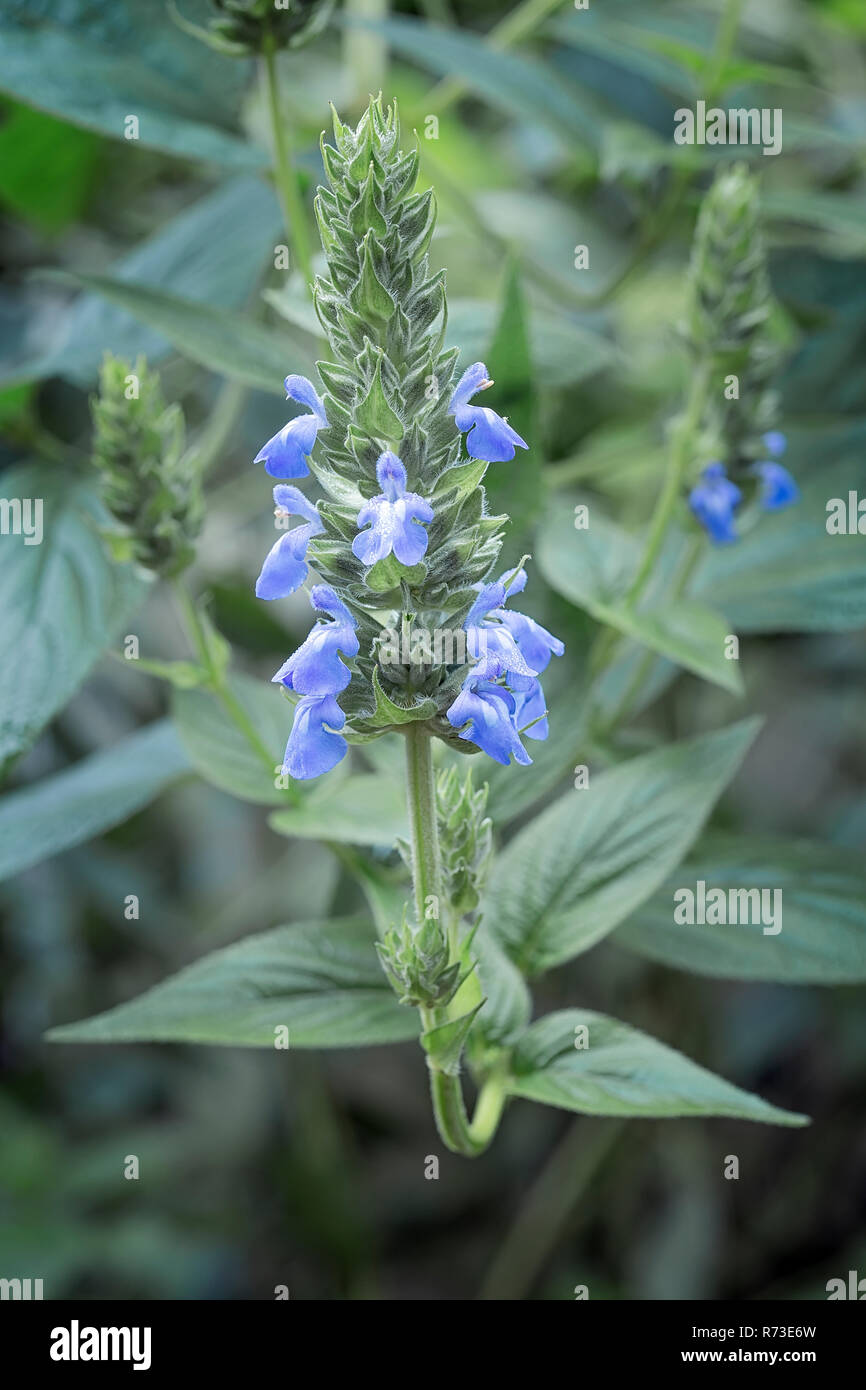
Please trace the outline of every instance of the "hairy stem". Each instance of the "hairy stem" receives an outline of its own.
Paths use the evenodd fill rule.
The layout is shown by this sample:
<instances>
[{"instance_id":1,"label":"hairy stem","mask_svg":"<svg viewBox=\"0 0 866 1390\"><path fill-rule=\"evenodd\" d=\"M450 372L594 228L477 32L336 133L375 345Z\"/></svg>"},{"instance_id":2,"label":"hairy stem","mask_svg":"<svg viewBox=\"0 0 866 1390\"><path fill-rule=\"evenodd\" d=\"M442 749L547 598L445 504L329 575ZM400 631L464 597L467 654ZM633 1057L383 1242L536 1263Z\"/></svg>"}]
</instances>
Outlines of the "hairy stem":
<instances>
[{"instance_id":1,"label":"hairy stem","mask_svg":"<svg viewBox=\"0 0 866 1390\"><path fill-rule=\"evenodd\" d=\"M408 805L411 836L414 898L417 924L423 923L432 899L441 921L447 919L447 905L442 902L437 816L431 740L420 724L409 724L406 733L406 760ZM492 1069L480 1090L474 1118L470 1123L465 1107L460 1078L440 1065L435 1055L427 1054L432 1104L439 1134L449 1150L468 1156L476 1156L488 1147L497 1129L506 1099L505 1074L499 1067ZM420 1012L424 1032L428 1032L447 1022L447 1008L422 1008ZM451 957L456 959L457 943L452 943Z\"/></svg>"},{"instance_id":2,"label":"hairy stem","mask_svg":"<svg viewBox=\"0 0 866 1390\"><path fill-rule=\"evenodd\" d=\"M306 288L310 295L313 279L312 250L307 216L297 172L293 167L288 125L280 109L276 51L272 37L268 37L263 53L263 65L275 160L274 176L283 211L287 235Z\"/></svg>"},{"instance_id":3,"label":"hairy stem","mask_svg":"<svg viewBox=\"0 0 866 1390\"><path fill-rule=\"evenodd\" d=\"M698 365L693 375L685 410L674 428L665 479L650 523L649 534L641 562L626 596L626 602L632 606L636 604L653 572L669 527L691 457L696 435L702 420L708 397L710 381L710 365L705 362Z\"/></svg>"},{"instance_id":4,"label":"hairy stem","mask_svg":"<svg viewBox=\"0 0 866 1390\"><path fill-rule=\"evenodd\" d=\"M187 634L200 663L208 675L210 688L228 716L242 734L272 778L274 774L274 758L220 671L215 667L205 631L194 601L182 583L176 581L173 588ZM291 791L294 800L297 795L293 785Z\"/></svg>"}]
</instances>

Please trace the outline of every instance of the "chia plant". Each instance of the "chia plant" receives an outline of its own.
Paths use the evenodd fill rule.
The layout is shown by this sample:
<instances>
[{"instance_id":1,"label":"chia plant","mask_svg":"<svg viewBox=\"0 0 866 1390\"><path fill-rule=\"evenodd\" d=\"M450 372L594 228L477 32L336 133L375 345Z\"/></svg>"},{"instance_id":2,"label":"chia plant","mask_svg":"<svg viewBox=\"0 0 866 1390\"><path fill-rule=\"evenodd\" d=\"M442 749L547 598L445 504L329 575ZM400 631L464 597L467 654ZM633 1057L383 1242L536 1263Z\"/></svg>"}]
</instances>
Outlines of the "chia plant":
<instances>
[{"instance_id":1,"label":"chia plant","mask_svg":"<svg viewBox=\"0 0 866 1390\"><path fill-rule=\"evenodd\" d=\"M489 513L483 484L488 468L517 469L529 442L478 395L496 388L483 361L459 367L459 348L449 345L445 275L428 264L437 210L433 191L417 192L418 152L402 150L397 112L376 99L353 130L334 116L333 142L321 144L326 180L314 204L327 269L311 286L327 345L316 382L294 373L285 378L286 397L302 407L260 450L255 461L269 475L282 528L255 582L258 598L276 603L305 588L317 617L307 637L276 671L270 715L282 697L291 705L291 725L275 788L286 806L272 822L289 833L308 809L326 821L356 784L347 764L386 736L403 742L407 837L388 863L337 846L342 862L362 886L375 925L352 918L286 927L240 942L103 1016L54 1030L51 1037L75 1041L176 1040L310 1047L418 1040L426 1056L435 1122L447 1148L470 1157L486 1150L512 1097L608 1116L725 1115L794 1126L806 1122L713 1075L635 1028L588 1009L563 1009L533 1021L528 980L587 951L658 891L691 847L755 734L754 719L632 758L598 776L591 813L582 816L568 793L535 816L497 853L496 812L482 767L518 779L556 726L540 680L565 644L512 602L528 587L528 559L502 570L499 557L508 517ZM741 371L749 398L716 429L732 479L758 464L757 484L768 486L760 444L774 424L765 349L767 284L761 247L754 251L754 187L736 170L710 192L699 226L692 272L690 339L696 362L687 408L674 428L671 462L634 576L622 601L606 598L605 618L630 635L669 526L691 485L691 512L716 541L738 505L709 497L714 476L690 477L713 426L712 384L724 369ZM212 693L270 775L276 752L226 676L226 653L201 613L184 605L201 666L178 674ZM478 1092L471 1120L462 1093L467 1069ZM445 631L461 642L432 641Z\"/></svg>"}]
</instances>

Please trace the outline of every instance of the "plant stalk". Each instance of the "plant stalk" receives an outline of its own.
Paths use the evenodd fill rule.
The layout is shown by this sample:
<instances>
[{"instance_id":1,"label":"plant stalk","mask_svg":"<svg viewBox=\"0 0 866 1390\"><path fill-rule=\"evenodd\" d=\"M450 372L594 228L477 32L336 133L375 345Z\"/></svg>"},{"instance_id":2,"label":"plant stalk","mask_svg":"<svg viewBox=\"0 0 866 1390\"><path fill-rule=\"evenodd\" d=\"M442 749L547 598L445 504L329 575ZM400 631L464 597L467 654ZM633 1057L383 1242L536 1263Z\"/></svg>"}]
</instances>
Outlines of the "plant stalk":
<instances>
[{"instance_id":1,"label":"plant stalk","mask_svg":"<svg viewBox=\"0 0 866 1390\"><path fill-rule=\"evenodd\" d=\"M305 206L297 173L293 166L288 124L284 119L280 108L276 50L273 38L268 34L263 51L263 64L275 159L274 177L284 216L287 236L307 291L311 295L314 276L310 235Z\"/></svg>"},{"instance_id":2,"label":"plant stalk","mask_svg":"<svg viewBox=\"0 0 866 1390\"><path fill-rule=\"evenodd\" d=\"M431 739L420 725L416 723L408 726L406 733L407 794L412 848L413 886L417 925L423 923L429 907L433 904L441 921L446 919L446 904L442 904L439 844ZM494 1066L481 1087L472 1121L467 1117L460 1077L440 1066L435 1056L427 1053L434 1116L440 1136L450 1150L465 1156L476 1156L489 1146L498 1126L507 1096L505 1070ZM449 1021L447 1008L422 1007L419 1011L425 1033ZM456 957L456 945L452 945L452 956Z\"/></svg>"}]
</instances>

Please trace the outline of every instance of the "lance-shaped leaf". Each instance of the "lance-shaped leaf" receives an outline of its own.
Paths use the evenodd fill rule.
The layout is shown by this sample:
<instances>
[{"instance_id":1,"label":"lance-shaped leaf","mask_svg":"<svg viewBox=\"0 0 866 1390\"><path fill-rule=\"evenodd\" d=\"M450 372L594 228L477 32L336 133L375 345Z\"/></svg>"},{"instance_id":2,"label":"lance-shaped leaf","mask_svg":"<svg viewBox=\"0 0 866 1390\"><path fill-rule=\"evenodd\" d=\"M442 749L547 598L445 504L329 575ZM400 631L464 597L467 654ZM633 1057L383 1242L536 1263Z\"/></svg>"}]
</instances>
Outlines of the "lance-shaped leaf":
<instances>
[{"instance_id":1,"label":"lance-shaped leaf","mask_svg":"<svg viewBox=\"0 0 866 1390\"><path fill-rule=\"evenodd\" d=\"M780 1109L720 1078L659 1041L619 1021L595 1012L573 1009L554 1013L535 1022L522 1037L512 1056L509 1089L513 1095L569 1110L593 1115L671 1118L693 1116L720 1116L793 1126L808 1124L808 1117Z\"/></svg>"},{"instance_id":2,"label":"lance-shaped leaf","mask_svg":"<svg viewBox=\"0 0 866 1390\"><path fill-rule=\"evenodd\" d=\"M862 856L840 847L807 842L784 842L715 834L700 842L693 855L615 935L614 941L649 958L691 972L729 978L779 981L784 983L853 984L866 981L866 878ZM700 881L706 894L719 888L725 895L725 923L676 922L675 907L681 902L680 917L688 915L688 900L673 898L683 888L697 896Z\"/></svg>"},{"instance_id":3,"label":"lance-shaped leaf","mask_svg":"<svg viewBox=\"0 0 866 1390\"><path fill-rule=\"evenodd\" d=\"M47 722L65 705L103 650L123 632L128 620L147 592L147 584L129 567L112 563L97 528L108 520L89 482L65 476L62 470L33 465L4 473L3 492L9 534L3 535L3 563L0 567L0 646L6 657L0 669L0 763L27 747Z\"/></svg>"},{"instance_id":4,"label":"lance-shaped leaf","mask_svg":"<svg viewBox=\"0 0 866 1390\"><path fill-rule=\"evenodd\" d=\"M590 778L589 787L567 792L515 836L497 859L484 907L484 919L522 970L528 975L555 966L588 949L616 926L655 891L692 846L718 797L733 777L761 722L753 718L713 733L663 747Z\"/></svg>"},{"instance_id":5,"label":"lance-shaped leaf","mask_svg":"<svg viewBox=\"0 0 866 1390\"><path fill-rule=\"evenodd\" d=\"M404 792L400 779L374 774L343 777L332 775L321 781L299 805L275 813L268 819L272 828L282 834L307 839L322 839L344 843L392 846L398 837L408 835L408 823Z\"/></svg>"},{"instance_id":6,"label":"lance-shaped leaf","mask_svg":"<svg viewBox=\"0 0 866 1390\"><path fill-rule=\"evenodd\" d=\"M370 923L362 919L341 919L279 927L251 937L204 957L130 1002L89 1019L50 1030L48 1041L93 1043L142 1042L179 1042L266 1047L285 1046L300 1048L335 1048L394 1042L418 1036L418 1013L399 1004L381 969L373 946L374 932Z\"/></svg>"},{"instance_id":7,"label":"lance-shaped leaf","mask_svg":"<svg viewBox=\"0 0 866 1390\"><path fill-rule=\"evenodd\" d=\"M159 289L101 276L62 270L40 271L41 278L77 283L105 297L109 302L126 311L171 342L177 351L204 367L258 389L281 395L287 361L304 376L312 372L312 353L300 334L292 341L252 320L225 310L194 302Z\"/></svg>"},{"instance_id":8,"label":"lance-shaped leaf","mask_svg":"<svg viewBox=\"0 0 866 1390\"><path fill-rule=\"evenodd\" d=\"M169 785L190 770L190 764L169 721L161 720L98 752L62 772L12 792L0 799L0 879L6 878L56 854L88 840L125 821L157 797Z\"/></svg>"},{"instance_id":9,"label":"lance-shaped leaf","mask_svg":"<svg viewBox=\"0 0 866 1390\"><path fill-rule=\"evenodd\" d=\"M726 638L732 631L730 624L710 607L682 596L671 602L658 598L640 607L631 607L623 597L638 566L640 548L634 537L606 519L591 505L588 529L576 529L569 509L559 500L544 519L539 532L537 559L545 578L556 591L590 613L598 621L612 627L682 667L736 694L742 693L742 682L737 661L726 657Z\"/></svg>"}]
</instances>

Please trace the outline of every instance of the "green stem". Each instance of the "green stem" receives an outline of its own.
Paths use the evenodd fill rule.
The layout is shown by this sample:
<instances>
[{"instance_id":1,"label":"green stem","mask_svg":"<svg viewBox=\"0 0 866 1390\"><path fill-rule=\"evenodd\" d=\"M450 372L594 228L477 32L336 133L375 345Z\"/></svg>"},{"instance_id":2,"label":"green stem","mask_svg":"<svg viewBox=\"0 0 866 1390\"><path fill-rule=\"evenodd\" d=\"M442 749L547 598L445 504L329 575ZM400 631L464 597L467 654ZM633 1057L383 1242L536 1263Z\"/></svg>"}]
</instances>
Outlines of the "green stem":
<instances>
[{"instance_id":1,"label":"green stem","mask_svg":"<svg viewBox=\"0 0 866 1390\"><path fill-rule=\"evenodd\" d=\"M279 97L279 82L276 60L276 49L273 37L268 34L263 52L263 63L275 159L274 176L284 215L287 235L307 290L310 295L314 277L310 236L305 206L297 173L292 164L288 124L281 113Z\"/></svg>"},{"instance_id":2,"label":"green stem","mask_svg":"<svg viewBox=\"0 0 866 1390\"><path fill-rule=\"evenodd\" d=\"M445 921L447 905L442 902L439 845L431 739L420 724L413 723L406 730L407 792L412 851L413 883L417 924L424 922L430 899L436 899L440 920ZM502 1063L492 1069L481 1087L473 1120L468 1120L459 1076L443 1069L434 1055L427 1054L434 1116L440 1136L451 1151L467 1156L476 1156L488 1147L497 1129L506 1099L506 1078ZM422 1007L419 1011L425 1033L447 1022L447 1008Z\"/></svg>"},{"instance_id":3,"label":"green stem","mask_svg":"<svg viewBox=\"0 0 866 1390\"><path fill-rule=\"evenodd\" d=\"M262 739L246 712L226 682L224 674L215 666L205 630L194 601L183 584L176 581L173 587L189 639L201 665L209 676L209 687L229 717L246 739L248 743L267 769L270 778L274 776L274 763L273 756Z\"/></svg>"},{"instance_id":4,"label":"green stem","mask_svg":"<svg viewBox=\"0 0 866 1390\"><path fill-rule=\"evenodd\" d=\"M674 429L665 478L650 524L649 533L640 566L624 599L631 607L636 604L653 572L678 500L687 468L690 462L696 434L700 426L707 402L710 380L710 364L705 362L698 365L693 375L685 410Z\"/></svg>"},{"instance_id":5,"label":"green stem","mask_svg":"<svg viewBox=\"0 0 866 1390\"><path fill-rule=\"evenodd\" d=\"M716 32L711 62L707 75L705 98L708 107L714 104L724 85L722 81L724 70L731 58L745 0L726 0Z\"/></svg>"},{"instance_id":6,"label":"green stem","mask_svg":"<svg viewBox=\"0 0 866 1390\"><path fill-rule=\"evenodd\" d=\"M436 897L439 910L440 864L434 778L430 738L418 722L409 725L406 735L407 771L407 788L412 850L413 880L417 921L419 925L425 920L429 897Z\"/></svg>"}]
</instances>

